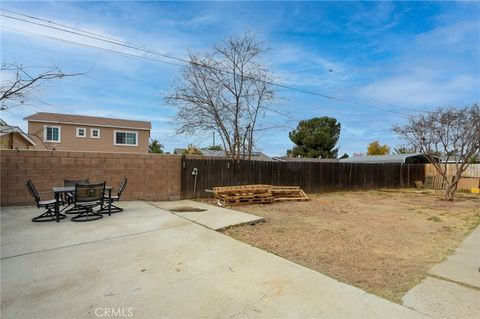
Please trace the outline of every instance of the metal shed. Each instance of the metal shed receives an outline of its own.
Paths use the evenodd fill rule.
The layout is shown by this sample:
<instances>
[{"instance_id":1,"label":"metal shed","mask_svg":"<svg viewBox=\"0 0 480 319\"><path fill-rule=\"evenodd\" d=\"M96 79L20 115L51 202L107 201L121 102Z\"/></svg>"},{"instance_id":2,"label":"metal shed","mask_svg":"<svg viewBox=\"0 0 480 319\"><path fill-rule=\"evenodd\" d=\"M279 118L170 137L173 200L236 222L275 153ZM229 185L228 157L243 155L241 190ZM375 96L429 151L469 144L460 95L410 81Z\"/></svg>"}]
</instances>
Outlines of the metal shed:
<instances>
[{"instance_id":1,"label":"metal shed","mask_svg":"<svg viewBox=\"0 0 480 319\"><path fill-rule=\"evenodd\" d=\"M340 163L384 163L389 163L412 164L422 164L429 163L428 158L422 153L413 153L409 154L403 154L383 155L361 156L343 159L340 160Z\"/></svg>"}]
</instances>

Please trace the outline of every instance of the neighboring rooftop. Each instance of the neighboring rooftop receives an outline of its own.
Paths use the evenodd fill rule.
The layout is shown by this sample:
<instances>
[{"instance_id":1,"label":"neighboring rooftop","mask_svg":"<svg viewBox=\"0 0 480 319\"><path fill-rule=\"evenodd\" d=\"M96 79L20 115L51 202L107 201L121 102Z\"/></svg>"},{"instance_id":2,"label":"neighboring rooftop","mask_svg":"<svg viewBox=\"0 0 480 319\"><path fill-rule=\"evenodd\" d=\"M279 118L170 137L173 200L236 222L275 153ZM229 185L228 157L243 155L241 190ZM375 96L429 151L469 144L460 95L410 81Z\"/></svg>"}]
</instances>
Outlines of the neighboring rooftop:
<instances>
[{"instance_id":1,"label":"neighboring rooftop","mask_svg":"<svg viewBox=\"0 0 480 319\"><path fill-rule=\"evenodd\" d=\"M152 129L151 128L151 123L146 121L139 121L120 119L109 118L89 116L54 113L40 112L24 118L24 120L31 121L52 123L63 124L70 124L79 125L77 124L92 126L113 127L128 128L148 130Z\"/></svg>"},{"instance_id":2,"label":"neighboring rooftop","mask_svg":"<svg viewBox=\"0 0 480 319\"><path fill-rule=\"evenodd\" d=\"M16 133L20 135L27 141L32 145L35 146L36 144L32 139L30 136L17 126L13 126L9 125L4 121L0 119L0 136L3 136L12 133Z\"/></svg>"},{"instance_id":3,"label":"neighboring rooftop","mask_svg":"<svg viewBox=\"0 0 480 319\"><path fill-rule=\"evenodd\" d=\"M273 157L274 160L288 162L313 162L332 163L340 161L338 159L318 158L295 157L289 157L286 156L282 157Z\"/></svg>"},{"instance_id":4,"label":"neighboring rooftop","mask_svg":"<svg viewBox=\"0 0 480 319\"><path fill-rule=\"evenodd\" d=\"M200 149L200 150L202 154L201 156L212 157L227 157L226 151L222 150L216 150ZM267 155L261 152L257 151L253 151L252 154L252 160L258 160L271 161L275 159L273 159ZM175 148L173 154L182 155L186 149L184 148Z\"/></svg>"},{"instance_id":5,"label":"neighboring rooftop","mask_svg":"<svg viewBox=\"0 0 480 319\"><path fill-rule=\"evenodd\" d=\"M341 163L394 163L411 164L415 164L430 163L426 156L422 153L412 153L410 154L401 154L383 155L361 156L343 159L340 160Z\"/></svg>"}]
</instances>

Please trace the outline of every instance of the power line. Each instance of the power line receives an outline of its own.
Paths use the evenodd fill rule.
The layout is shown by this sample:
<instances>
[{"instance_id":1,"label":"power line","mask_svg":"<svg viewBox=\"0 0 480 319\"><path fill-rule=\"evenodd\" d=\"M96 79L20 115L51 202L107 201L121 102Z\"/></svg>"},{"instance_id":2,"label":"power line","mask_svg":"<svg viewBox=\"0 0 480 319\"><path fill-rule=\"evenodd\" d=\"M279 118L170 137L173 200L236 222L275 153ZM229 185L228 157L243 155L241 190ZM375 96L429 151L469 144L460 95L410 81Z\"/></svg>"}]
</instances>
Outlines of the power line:
<instances>
[{"instance_id":1,"label":"power line","mask_svg":"<svg viewBox=\"0 0 480 319\"><path fill-rule=\"evenodd\" d=\"M182 64L161 60L145 56L137 55L124 52L106 48L96 46L69 40L56 37L42 34L35 33L33 32L7 26L3 26L6 28L34 35L52 39L64 42L82 47L98 49L110 53L128 57L144 59L167 64L183 67L185 64Z\"/></svg>"},{"instance_id":2,"label":"power line","mask_svg":"<svg viewBox=\"0 0 480 319\"><path fill-rule=\"evenodd\" d=\"M96 40L101 41L120 46L135 50L140 51L164 57L165 58L176 60L185 63L193 64L190 61L180 58L165 54L159 52L136 46L130 45L106 38L103 36L95 33L82 30L82 33L74 31L68 30L61 28L31 21L3 14L0 14L2 16L12 19L48 28L54 29L60 31L82 36ZM53 24L57 24L47 20L36 18L36 19L47 22ZM94 36L83 34L84 33L94 34ZM19 13L14 13L20 15L27 16ZM74 28L77 30L81 30L78 28Z\"/></svg>"},{"instance_id":3,"label":"power line","mask_svg":"<svg viewBox=\"0 0 480 319\"><path fill-rule=\"evenodd\" d=\"M56 25L64 27L70 29L79 31L84 33L103 37L103 38L115 41L116 39L104 36L105 35L99 35L99 34L84 30L59 23L49 20L40 18L10 10L8 9L2 8L1 10L32 19L47 22Z\"/></svg>"},{"instance_id":4,"label":"power line","mask_svg":"<svg viewBox=\"0 0 480 319\"><path fill-rule=\"evenodd\" d=\"M68 40L46 35L39 35L79 45L98 49L109 52L127 56L141 58L163 63L182 66L188 64L211 69L222 72L229 72L207 65L194 62L155 51L119 42L95 33L57 23L52 21L39 18L9 10L3 8L0 10L6 11L32 19L43 21L52 24L57 25L75 30L77 31L68 30L49 25L43 24L4 14L0 14L2 16L12 19L60 31L77 35L104 42L151 54L178 61L184 64L173 63L148 57L132 54L111 49L104 48L75 41ZM373 108L379 110L398 114L409 117L411 115L401 112L382 108L371 105L350 100L303 89L300 89L276 82L266 80L258 79L251 77L245 77L247 78L259 81L268 84L286 89L292 90L303 93L313 95L340 102L348 103L369 108ZM413 111L419 111L417 110L396 106L398 108L407 109ZM38 35L40 34L24 31L33 34ZM391 106L395 105L389 104Z\"/></svg>"}]
</instances>

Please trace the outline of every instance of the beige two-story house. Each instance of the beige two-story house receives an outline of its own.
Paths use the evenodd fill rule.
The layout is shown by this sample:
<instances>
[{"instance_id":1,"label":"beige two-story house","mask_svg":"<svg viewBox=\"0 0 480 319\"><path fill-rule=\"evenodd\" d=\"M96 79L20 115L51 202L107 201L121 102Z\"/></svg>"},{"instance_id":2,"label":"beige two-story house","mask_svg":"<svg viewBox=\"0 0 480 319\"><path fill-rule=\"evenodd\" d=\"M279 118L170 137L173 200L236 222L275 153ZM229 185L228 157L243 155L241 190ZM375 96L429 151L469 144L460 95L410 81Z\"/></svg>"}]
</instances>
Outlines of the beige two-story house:
<instances>
[{"instance_id":1,"label":"beige two-story house","mask_svg":"<svg viewBox=\"0 0 480 319\"><path fill-rule=\"evenodd\" d=\"M150 122L87 116L66 114L40 112L24 118L28 123L28 134L36 143L36 149L53 150L80 151L117 152L148 153L148 149L151 126Z\"/></svg>"}]
</instances>

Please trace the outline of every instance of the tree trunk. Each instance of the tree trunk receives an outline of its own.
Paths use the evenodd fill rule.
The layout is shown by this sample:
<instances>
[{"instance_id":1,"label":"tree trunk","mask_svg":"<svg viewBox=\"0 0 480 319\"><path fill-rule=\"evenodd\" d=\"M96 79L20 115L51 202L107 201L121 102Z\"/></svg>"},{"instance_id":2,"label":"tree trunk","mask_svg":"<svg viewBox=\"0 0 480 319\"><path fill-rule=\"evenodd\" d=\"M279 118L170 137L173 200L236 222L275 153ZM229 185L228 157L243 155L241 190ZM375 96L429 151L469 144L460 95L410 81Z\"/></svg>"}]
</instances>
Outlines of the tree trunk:
<instances>
[{"instance_id":1,"label":"tree trunk","mask_svg":"<svg viewBox=\"0 0 480 319\"><path fill-rule=\"evenodd\" d=\"M450 183L447 183L447 187L445 193L445 199L449 201L453 201L454 199L455 193L457 189L458 181L459 180L455 180Z\"/></svg>"}]
</instances>

